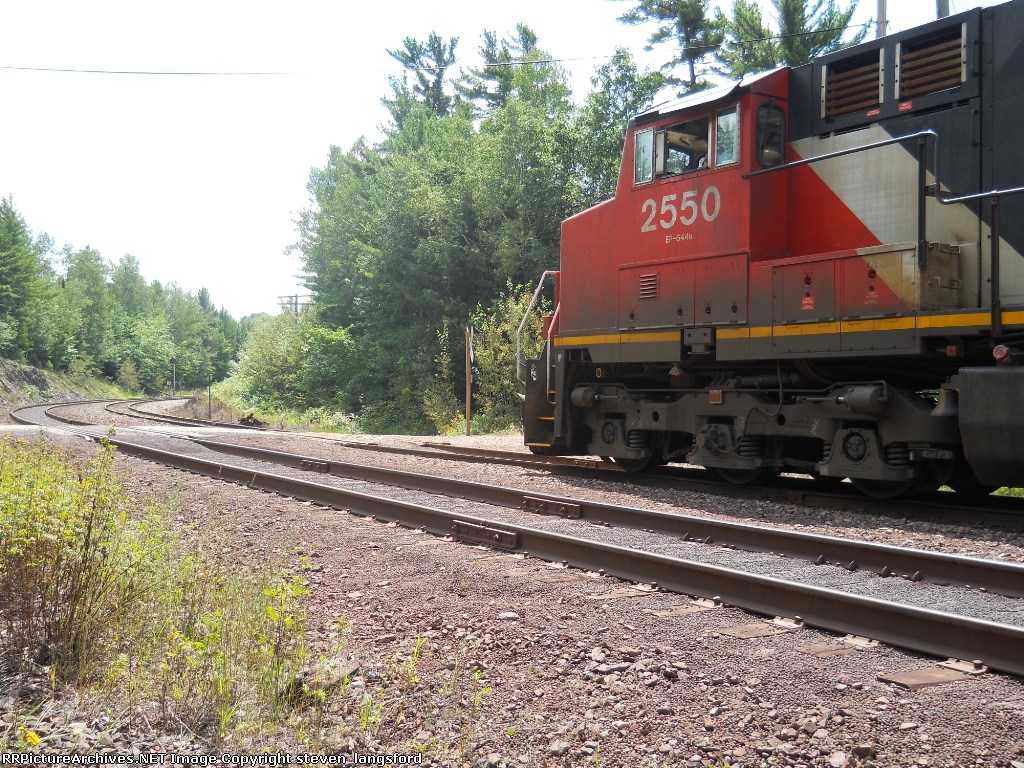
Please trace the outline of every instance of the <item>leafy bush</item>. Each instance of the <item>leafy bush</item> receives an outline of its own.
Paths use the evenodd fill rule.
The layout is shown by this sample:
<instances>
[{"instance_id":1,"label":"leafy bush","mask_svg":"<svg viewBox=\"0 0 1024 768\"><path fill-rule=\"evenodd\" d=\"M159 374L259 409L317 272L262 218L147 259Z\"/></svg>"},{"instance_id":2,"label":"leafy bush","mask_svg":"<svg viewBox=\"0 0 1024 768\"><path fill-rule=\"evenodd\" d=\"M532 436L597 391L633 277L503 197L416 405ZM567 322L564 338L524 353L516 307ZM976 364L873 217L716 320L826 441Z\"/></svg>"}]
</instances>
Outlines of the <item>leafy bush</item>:
<instances>
[{"instance_id":1,"label":"leafy bush","mask_svg":"<svg viewBox=\"0 0 1024 768\"><path fill-rule=\"evenodd\" d=\"M499 431L521 426L521 404L518 394L521 388L516 378L515 352L516 348L516 332L530 302L532 291L522 286L515 287L509 286L507 292L502 294L490 309L485 312L479 306L474 321L476 329L474 378L477 384L476 409L488 418L487 431ZM550 311L550 303L544 298L529 316L522 335L522 355L533 358L542 347L541 335L542 315Z\"/></svg>"},{"instance_id":2,"label":"leafy bush","mask_svg":"<svg viewBox=\"0 0 1024 768\"><path fill-rule=\"evenodd\" d=\"M304 619L299 600L307 593L298 581L283 578L262 566L250 569L221 555L223 545L216 530L205 528L200 535L183 536L157 508L135 509L120 487L114 448L104 443L87 463L44 441L29 442L0 439L0 615L0 653L10 666L47 671L53 683L102 688L130 709L141 701L155 702L165 724L184 724L197 732L224 732L243 709L249 718L275 717L281 710L280 694L305 662Z\"/></svg>"},{"instance_id":3,"label":"leafy bush","mask_svg":"<svg viewBox=\"0 0 1024 768\"><path fill-rule=\"evenodd\" d=\"M275 316L264 316L255 322L241 350L239 367L234 375L237 379L237 392L247 408L283 409L296 406L300 401L299 386L301 375L303 348L303 324L300 316L289 311Z\"/></svg>"}]
</instances>

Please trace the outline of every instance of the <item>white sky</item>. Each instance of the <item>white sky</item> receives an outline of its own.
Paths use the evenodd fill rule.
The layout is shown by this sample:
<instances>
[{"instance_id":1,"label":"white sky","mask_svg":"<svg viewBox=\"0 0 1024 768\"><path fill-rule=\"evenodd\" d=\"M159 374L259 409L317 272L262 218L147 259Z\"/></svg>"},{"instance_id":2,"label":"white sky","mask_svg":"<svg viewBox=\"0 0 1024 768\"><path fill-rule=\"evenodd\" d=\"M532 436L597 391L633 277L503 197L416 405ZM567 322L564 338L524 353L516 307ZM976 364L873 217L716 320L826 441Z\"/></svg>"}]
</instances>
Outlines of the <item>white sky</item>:
<instances>
[{"instance_id":1,"label":"white sky","mask_svg":"<svg viewBox=\"0 0 1024 768\"><path fill-rule=\"evenodd\" d=\"M424 40L432 29L446 37L458 36L460 64L477 65L479 36L484 27L508 34L520 21L536 29L542 47L558 59L609 55L623 44L656 67L668 52L642 53L649 27L626 27L615 20L632 4L605 0L523 0L512 3L400 0L382 3L293 0L289 2L82 2L78 0L0 0L4 34L0 66L153 71L270 71L302 74L270 77L184 77L0 71L4 115L0 121L0 195L11 194L33 231L50 233L58 245L91 246L113 261L128 252L139 258L145 278L178 283L192 292L207 286L215 301L237 317L257 311L277 311L277 296L298 291L299 257L283 253L296 239L294 217L309 202L305 187L311 167L324 165L330 144L347 147L362 134L374 138L386 115L379 101L397 64L384 53L408 35ZM934 0L888 0L891 32L934 19ZM578 100L585 94L596 59L566 62ZM854 21L862 23L876 14L875 0L862 0ZM951 0L952 12L995 3L991 0Z\"/></svg>"}]
</instances>

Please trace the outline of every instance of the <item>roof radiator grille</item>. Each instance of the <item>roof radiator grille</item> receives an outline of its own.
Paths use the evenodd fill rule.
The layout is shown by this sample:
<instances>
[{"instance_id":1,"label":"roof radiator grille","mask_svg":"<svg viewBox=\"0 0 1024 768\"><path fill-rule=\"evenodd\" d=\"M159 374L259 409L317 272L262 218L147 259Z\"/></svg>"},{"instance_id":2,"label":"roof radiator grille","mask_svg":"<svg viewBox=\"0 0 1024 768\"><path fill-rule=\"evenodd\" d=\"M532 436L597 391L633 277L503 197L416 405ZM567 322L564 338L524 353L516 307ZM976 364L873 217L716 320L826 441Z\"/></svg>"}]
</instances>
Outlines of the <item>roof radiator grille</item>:
<instances>
[{"instance_id":1,"label":"roof radiator grille","mask_svg":"<svg viewBox=\"0 0 1024 768\"><path fill-rule=\"evenodd\" d=\"M640 284L639 299L646 299L657 298L659 293L659 273L640 274Z\"/></svg>"},{"instance_id":2,"label":"roof radiator grille","mask_svg":"<svg viewBox=\"0 0 1024 768\"><path fill-rule=\"evenodd\" d=\"M895 95L897 99L905 99L959 87L966 79L966 24L960 24L913 40L898 44L896 50Z\"/></svg>"},{"instance_id":3,"label":"roof radiator grille","mask_svg":"<svg viewBox=\"0 0 1024 768\"><path fill-rule=\"evenodd\" d=\"M882 87L884 68L883 50L879 49L860 56L822 66L821 105L823 118L832 118L871 108L879 105L883 97Z\"/></svg>"}]
</instances>

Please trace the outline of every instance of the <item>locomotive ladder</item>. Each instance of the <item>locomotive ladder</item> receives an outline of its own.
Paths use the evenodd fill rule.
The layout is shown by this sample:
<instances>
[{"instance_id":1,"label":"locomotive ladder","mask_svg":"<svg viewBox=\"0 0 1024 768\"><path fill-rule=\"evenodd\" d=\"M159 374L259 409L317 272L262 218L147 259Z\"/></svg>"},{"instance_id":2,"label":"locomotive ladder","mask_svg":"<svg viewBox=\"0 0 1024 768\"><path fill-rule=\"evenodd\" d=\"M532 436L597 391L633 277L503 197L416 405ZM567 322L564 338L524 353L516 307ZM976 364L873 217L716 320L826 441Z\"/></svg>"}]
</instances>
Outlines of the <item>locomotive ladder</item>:
<instances>
[{"instance_id":1,"label":"locomotive ladder","mask_svg":"<svg viewBox=\"0 0 1024 768\"><path fill-rule=\"evenodd\" d=\"M549 449L554 439L555 427L555 414L557 399L551 399L556 392L553 382L552 370L553 366L552 359L553 336L560 309L560 303L555 309L544 338L546 348L538 363L543 359L546 370L543 378L545 393L543 413L528 415L524 410L524 431L529 432L527 421L531 417L540 423L540 431L544 436L543 441L539 440L526 443L529 448ZM522 334L530 314L536 305L547 278L559 274L555 269L543 272L518 328L516 336L516 379L525 387L529 386L522 375L522 366L523 358L521 342ZM538 384L541 378L538 372ZM520 396L525 401L525 395Z\"/></svg>"}]
</instances>

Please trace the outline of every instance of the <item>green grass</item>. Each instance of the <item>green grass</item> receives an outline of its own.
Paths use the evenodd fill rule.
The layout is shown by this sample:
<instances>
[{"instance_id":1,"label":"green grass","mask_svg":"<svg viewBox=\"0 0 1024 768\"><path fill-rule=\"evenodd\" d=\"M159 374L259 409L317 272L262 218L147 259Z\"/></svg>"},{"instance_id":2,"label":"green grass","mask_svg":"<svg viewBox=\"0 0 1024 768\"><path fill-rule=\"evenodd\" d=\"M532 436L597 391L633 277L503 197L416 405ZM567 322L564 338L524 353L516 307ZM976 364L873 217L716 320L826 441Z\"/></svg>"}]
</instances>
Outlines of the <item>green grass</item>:
<instances>
[{"instance_id":1,"label":"green grass","mask_svg":"<svg viewBox=\"0 0 1024 768\"><path fill-rule=\"evenodd\" d=\"M1003 487L994 492L994 495L1001 496L1024 497L1024 488L1014 487L1016 488L1007 487Z\"/></svg>"},{"instance_id":2,"label":"green grass","mask_svg":"<svg viewBox=\"0 0 1024 768\"><path fill-rule=\"evenodd\" d=\"M280 721L292 707L282 695L306 660L305 619L300 603L307 592L298 580L262 563L229 559L216 528L186 529L174 523L175 509L134 503L123 490L114 449L104 443L87 462L41 439L32 443L0 438L0 595L0 651L8 667L48 676L52 694L68 688L113 710L130 713L143 704L153 724L175 732L182 726L216 741L236 729L259 730L253 724ZM28 749L27 735L10 726L0 740L8 748Z\"/></svg>"}]
</instances>

